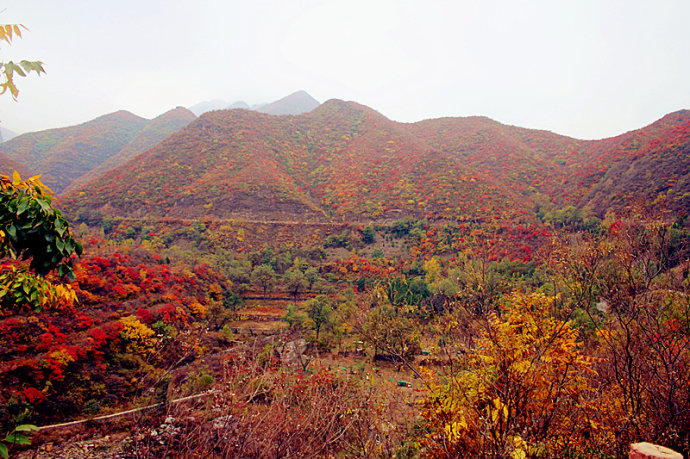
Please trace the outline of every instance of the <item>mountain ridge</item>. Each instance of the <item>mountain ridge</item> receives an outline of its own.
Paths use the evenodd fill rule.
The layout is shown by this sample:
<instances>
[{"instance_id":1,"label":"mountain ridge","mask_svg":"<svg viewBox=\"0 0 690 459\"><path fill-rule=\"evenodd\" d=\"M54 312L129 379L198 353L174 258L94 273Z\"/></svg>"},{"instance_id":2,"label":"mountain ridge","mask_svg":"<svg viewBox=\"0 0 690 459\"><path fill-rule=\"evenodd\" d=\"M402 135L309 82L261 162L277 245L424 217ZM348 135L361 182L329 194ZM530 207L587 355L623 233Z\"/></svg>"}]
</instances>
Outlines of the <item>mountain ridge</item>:
<instances>
[{"instance_id":1,"label":"mountain ridge","mask_svg":"<svg viewBox=\"0 0 690 459\"><path fill-rule=\"evenodd\" d=\"M274 102L259 107L255 110L257 111L274 115L295 115L309 112L319 106L319 102L317 101L305 91L299 90Z\"/></svg>"},{"instance_id":2,"label":"mountain ridge","mask_svg":"<svg viewBox=\"0 0 690 459\"><path fill-rule=\"evenodd\" d=\"M279 117L248 110L213 111L205 114L138 159L139 164L128 163L66 198L78 209L96 211L99 204L89 203L88 197L96 197L95 202L106 202L114 215L131 216L238 218L285 220L305 219L317 221L380 220L400 215L467 220L480 220L499 215L532 219L537 201L551 206L582 205L592 186L617 161L629 155L625 144L652 134L665 139L672 134L681 139L690 135L690 130L677 115L630 133L599 141L583 141L545 131L508 126L485 117L445 118L400 124L361 104L331 98L307 114ZM120 182L128 184L126 191L119 186Z\"/></svg>"},{"instance_id":3,"label":"mountain ridge","mask_svg":"<svg viewBox=\"0 0 690 459\"><path fill-rule=\"evenodd\" d=\"M479 221L493 218L533 219L537 210L542 212L571 205L603 217L608 205L620 206L634 198L651 200L664 192L673 208L686 208L690 202L690 180L683 166L687 160L687 144L690 140L690 110L681 110L667 115L645 127L601 140L580 140L546 131L507 125L483 116L438 118L411 123L394 122L372 108L355 102L331 99L299 115L275 115L247 109L215 110L194 119L189 109L177 108L187 114L182 129L171 129L137 151L137 162L130 161L135 155L122 146L58 191L65 190L65 202L76 210L134 217L151 214L163 218L236 218L295 221L376 221L402 215L446 219ZM650 169L662 167L671 185L656 184L657 177ZM142 126L127 143L147 132ZM127 118L124 111L110 115ZM634 170L645 170L644 178Z\"/></svg>"},{"instance_id":4,"label":"mountain ridge","mask_svg":"<svg viewBox=\"0 0 690 459\"><path fill-rule=\"evenodd\" d=\"M118 151L136 135L148 121L123 109L97 118L78 125L23 134L9 141L0 144L0 151L10 158L24 164L31 174L43 174L43 182L58 193L73 180L100 164Z\"/></svg>"},{"instance_id":5,"label":"mountain ridge","mask_svg":"<svg viewBox=\"0 0 690 459\"><path fill-rule=\"evenodd\" d=\"M196 118L193 112L183 107L177 107L166 112L151 120L144 128L137 132L136 136L119 151L106 159L100 164L79 177L70 183L62 192L67 193L73 190L77 189L102 174L132 159L147 150L153 147L170 135L185 126Z\"/></svg>"}]
</instances>

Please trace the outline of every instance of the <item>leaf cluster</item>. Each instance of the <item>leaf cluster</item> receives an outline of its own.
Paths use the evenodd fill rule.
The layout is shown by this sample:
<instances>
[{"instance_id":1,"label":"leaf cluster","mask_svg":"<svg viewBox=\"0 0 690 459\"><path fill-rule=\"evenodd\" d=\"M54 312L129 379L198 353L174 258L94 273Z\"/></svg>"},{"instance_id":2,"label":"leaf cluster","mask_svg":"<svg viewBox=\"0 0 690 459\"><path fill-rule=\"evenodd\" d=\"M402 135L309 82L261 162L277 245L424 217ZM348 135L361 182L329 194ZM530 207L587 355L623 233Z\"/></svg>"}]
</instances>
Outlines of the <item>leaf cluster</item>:
<instances>
[{"instance_id":1,"label":"leaf cluster","mask_svg":"<svg viewBox=\"0 0 690 459\"><path fill-rule=\"evenodd\" d=\"M21 60L18 64L12 61L4 62L0 61L0 73L3 78L0 83L0 95L5 93L9 90L12 96L16 101L19 91L14 82L14 78L15 74L25 78L29 72L34 72L38 74L45 73L42 62L36 61ZM15 36L21 38L21 29L28 30L23 24L6 24L0 26L0 39L10 44Z\"/></svg>"},{"instance_id":2,"label":"leaf cluster","mask_svg":"<svg viewBox=\"0 0 690 459\"><path fill-rule=\"evenodd\" d=\"M50 190L41 183L38 176L23 180L16 171L12 178L0 175L0 257L20 258L24 260L31 259L29 267L41 276L55 270L60 277L74 278L72 256L82 254L82 245L74 239L70 232L68 223L59 210L55 209L51 206Z\"/></svg>"},{"instance_id":3,"label":"leaf cluster","mask_svg":"<svg viewBox=\"0 0 690 459\"><path fill-rule=\"evenodd\" d=\"M31 444L30 439L23 433L36 431L39 429L35 425L23 424L16 427L0 441L0 457L7 459L9 458L8 444L23 445L27 445Z\"/></svg>"}]
</instances>

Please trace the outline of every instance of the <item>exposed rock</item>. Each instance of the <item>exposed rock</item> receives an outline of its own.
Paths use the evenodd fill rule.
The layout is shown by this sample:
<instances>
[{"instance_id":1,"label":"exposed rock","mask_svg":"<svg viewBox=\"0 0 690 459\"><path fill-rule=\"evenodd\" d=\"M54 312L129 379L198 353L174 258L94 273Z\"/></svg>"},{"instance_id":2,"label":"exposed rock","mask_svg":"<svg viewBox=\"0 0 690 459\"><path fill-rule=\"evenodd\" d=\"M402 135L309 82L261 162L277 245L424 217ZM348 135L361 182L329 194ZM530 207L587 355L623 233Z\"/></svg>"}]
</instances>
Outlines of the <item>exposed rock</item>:
<instances>
[{"instance_id":1,"label":"exposed rock","mask_svg":"<svg viewBox=\"0 0 690 459\"><path fill-rule=\"evenodd\" d=\"M221 430L226 429L230 427L233 421L232 420L232 415L225 415L227 416L222 416L217 418L212 421L212 428L216 430Z\"/></svg>"},{"instance_id":2,"label":"exposed rock","mask_svg":"<svg viewBox=\"0 0 690 459\"><path fill-rule=\"evenodd\" d=\"M668 448L645 442L631 444L629 456L630 459L683 459L682 454Z\"/></svg>"},{"instance_id":3,"label":"exposed rock","mask_svg":"<svg viewBox=\"0 0 690 459\"><path fill-rule=\"evenodd\" d=\"M298 340L287 342L283 347L281 354L281 359L284 365L295 365L299 364L302 357L307 348L307 342L303 339L298 339Z\"/></svg>"}]
</instances>

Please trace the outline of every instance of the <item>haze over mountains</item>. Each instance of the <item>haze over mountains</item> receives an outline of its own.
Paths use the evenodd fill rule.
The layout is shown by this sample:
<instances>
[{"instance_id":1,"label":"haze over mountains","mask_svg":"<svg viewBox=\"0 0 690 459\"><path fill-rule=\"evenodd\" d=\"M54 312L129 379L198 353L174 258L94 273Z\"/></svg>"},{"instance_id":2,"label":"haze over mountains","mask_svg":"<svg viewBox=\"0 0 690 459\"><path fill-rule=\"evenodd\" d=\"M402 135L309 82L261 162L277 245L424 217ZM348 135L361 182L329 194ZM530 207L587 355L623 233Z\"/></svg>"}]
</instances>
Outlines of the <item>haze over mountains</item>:
<instances>
[{"instance_id":1,"label":"haze over mountains","mask_svg":"<svg viewBox=\"0 0 690 459\"><path fill-rule=\"evenodd\" d=\"M5 127L0 127L0 143L11 139L17 136L18 134L8 129L3 128Z\"/></svg>"},{"instance_id":2,"label":"haze over mountains","mask_svg":"<svg viewBox=\"0 0 690 459\"><path fill-rule=\"evenodd\" d=\"M188 109L198 116L211 110L236 109L249 109L265 113L276 115L295 115L308 112L317 107L320 104L306 92L301 90L291 94L283 98L271 103L249 106L245 101L237 101L232 103L219 99L197 103Z\"/></svg>"}]
</instances>

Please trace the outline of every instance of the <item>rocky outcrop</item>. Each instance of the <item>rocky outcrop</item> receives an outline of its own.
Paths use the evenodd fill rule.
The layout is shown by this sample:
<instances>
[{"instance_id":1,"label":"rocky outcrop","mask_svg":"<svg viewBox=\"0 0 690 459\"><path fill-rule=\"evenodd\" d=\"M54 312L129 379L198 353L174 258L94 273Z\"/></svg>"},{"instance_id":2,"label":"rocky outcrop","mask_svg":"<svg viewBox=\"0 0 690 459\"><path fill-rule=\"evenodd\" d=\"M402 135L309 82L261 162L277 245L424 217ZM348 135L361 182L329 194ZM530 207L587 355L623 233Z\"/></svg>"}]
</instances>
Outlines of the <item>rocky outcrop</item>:
<instances>
[{"instance_id":1,"label":"rocky outcrop","mask_svg":"<svg viewBox=\"0 0 690 459\"><path fill-rule=\"evenodd\" d=\"M665 447L651 444L651 443L642 442L640 443L631 444L629 456L630 459L683 459L683 455L675 451Z\"/></svg>"}]
</instances>

